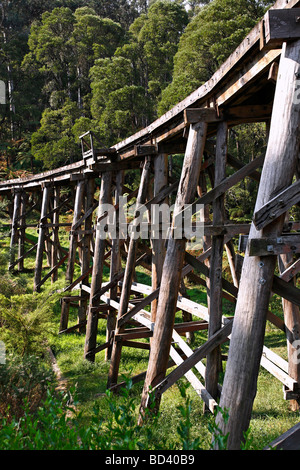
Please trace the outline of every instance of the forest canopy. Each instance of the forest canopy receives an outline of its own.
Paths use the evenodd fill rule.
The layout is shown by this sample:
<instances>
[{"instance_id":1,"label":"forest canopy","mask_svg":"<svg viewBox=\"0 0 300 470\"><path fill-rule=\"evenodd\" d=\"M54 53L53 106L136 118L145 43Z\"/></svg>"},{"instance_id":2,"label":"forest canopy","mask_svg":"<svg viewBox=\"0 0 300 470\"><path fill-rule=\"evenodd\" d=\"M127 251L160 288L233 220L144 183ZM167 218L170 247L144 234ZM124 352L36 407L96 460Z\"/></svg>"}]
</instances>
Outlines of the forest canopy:
<instances>
[{"instance_id":1,"label":"forest canopy","mask_svg":"<svg viewBox=\"0 0 300 470\"><path fill-rule=\"evenodd\" d=\"M0 133L1 177L6 178L16 172L34 172L53 168L73 162L81 158L78 135L92 129L104 146L112 145L143 128L184 98L209 78L263 15L269 4L267 0L218 0L206 1L154 0L113 0L109 2L100 0L0 0L0 18L1 32L0 78L6 85L6 105L0 105Z\"/></svg>"}]
</instances>

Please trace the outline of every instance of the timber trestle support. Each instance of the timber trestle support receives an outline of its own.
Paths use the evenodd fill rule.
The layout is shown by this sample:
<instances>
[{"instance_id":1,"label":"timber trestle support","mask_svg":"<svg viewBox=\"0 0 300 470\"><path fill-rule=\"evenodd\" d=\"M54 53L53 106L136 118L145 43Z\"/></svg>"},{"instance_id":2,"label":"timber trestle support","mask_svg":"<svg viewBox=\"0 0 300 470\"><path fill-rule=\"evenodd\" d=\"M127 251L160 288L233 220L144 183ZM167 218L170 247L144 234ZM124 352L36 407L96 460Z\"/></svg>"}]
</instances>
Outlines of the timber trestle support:
<instances>
[{"instance_id":1,"label":"timber trestle support","mask_svg":"<svg viewBox=\"0 0 300 470\"><path fill-rule=\"evenodd\" d=\"M231 410L228 424L219 413L216 419L221 430L230 433L228 448L237 450L250 421L259 370L262 366L283 384L283 396L297 410L300 402L300 364L295 359L300 338L300 292L297 286L297 276L300 271L300 222L289 218L290 210L300 202L300 189L298 169L300 106L296 93L300 68L300 25L293 20L300 17L297 0L285 2L279 0L209 81L151 125L111 148L104 148L91 131L81 136L82 160L62 168L21 179L0 182L0 194L11 199L11 232L9 270L23 271L28 255L35 252L34 291L40 291L46 281L56 282L60 270L64 269L65 285L61 306L59 334L78 333L85 336L83 355L86 360L94 361L101 350L110 364L106 387L117 392L122 385L119 379L123 348L146 350L149 356L148 368L132 378L133 383L143 381L140 415L141 424L152 391L157 409L164 393L184 375L204 404L204 409L213 413L217 405ZM235 125L260 122L265 124L266 133L265 144L253 159L245 164L230 154L227 136ZM231 220L226 210L227 193L246 178L257 184L257 198L252 220L241 223ZM264 344L266 320L287 335L287 361ZM270 299L273 294L282 298L283 319L271 312ZM200 287L207 294L204 304L190 299L190 286ZM106 339L98 345L99 319L105 319ZM39 213L39 225L26 223L33 210ZM147 285L139 281L141 266L152 281ZM195 227L202 227L200 246L194 243ZM78 310L76 323L69 321L70 307ZM170 170L179 160L181 165L179 178ZM36 228L36 239L27 234L26 228ZM230 315L224 315L224 302L232 306ZM67 242L61 238L61 228L70 235ZM124 206L135 208L131 213L124 213ZM133 174L135 182L133 189L129 185ZM224 382L220 383L221 373L225 370ZM185 223L193 230L187 233ZM284 21L289 28L280 28Z\"/></svg>"}]
</instances>

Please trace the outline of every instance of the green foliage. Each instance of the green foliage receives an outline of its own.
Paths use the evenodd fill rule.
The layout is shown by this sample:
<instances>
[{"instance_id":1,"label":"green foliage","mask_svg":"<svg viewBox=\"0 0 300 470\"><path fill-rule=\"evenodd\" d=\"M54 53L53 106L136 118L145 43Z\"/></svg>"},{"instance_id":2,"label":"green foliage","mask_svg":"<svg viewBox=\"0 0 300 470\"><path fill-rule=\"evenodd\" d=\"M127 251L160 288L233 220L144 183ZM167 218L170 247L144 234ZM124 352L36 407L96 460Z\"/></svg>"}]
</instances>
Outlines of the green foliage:
<instances>
[{"instance_id":1,"label":"green foliage","mask_svg":"<svg viewBox=\"0 0 300 470\"><path fill-rule=\"evenodd\" d=\"M35 293L31 294L15 295L8 298L0 294L0 323L1 327L0 334L0 338L6 346L6 349L15 353L21 356L44 353L47 345L47 338L53 331L53 324L51 321L54 305L59 300L59 294L49 295L48 291L42 294Z\"/></svg>"},{"instance_id":2,"label":"green foliage","mask_svg":"<svg viewBox=\"0 0 300 470\"><path fill-rule=\"evenodd\" d=\"M75 141L72 129L80 115L80 112L75 102L73 102L67 99L63 108L55 110L48 108L44 111L41 121L41 126L39 130L32 134L31 142L32 146L32 151L37 159L42 161L45 168L50 169L65 165L73 161L80 159L80 153L78 144Z\"/></svg>"},{"instance_id":3,"label":"green foliage","mask_svg":"<svg viewBox=\"0 0 300 470\"><path fill-rule=\"evenodd\" d=\"M162 98L158 107L158 113L162 114L172 107L210 78L217 69L246 36L249 31L263 15L265 10L265 3L254 0L215 0L201 8L198 14L192 18L180 40L178 50L174 58L173 82L162 92Z\"/></svg>"},{"instance_id":4,"label":"green foliage","mask_svg":"<svg viewBox=\"0 0 300 470\"><path fill-rule=\"evenodd\" d=\"M181 439L181 444L182 450L197 450L201 449L200 444L200 438L192 439L191 434L191 429L192 425L191 421L192 401L186 392L189 387L189 383L185 384L180 384L179 388L181 395L184 399L184 404L178 407L180 411L182 418L177 428L177 432Z\"/></svg>"},{"instance_id":5,"label":"green foliage","mask_svg":"<svg viewBox=\"0 0 300 470\"><path fill-rule=\"evenodd\" d=\"M212 448L214 449L221 450L225 450L227 449L227 445L229 434L224 434L220 427L216 424L216 418L213 423L209 425L209 429L212 435ZM228 422L229 416L228 410L223 410L221 407L217 406L215 412L215 419L218 413L219 414L220 414L225 425Z\"/></svg>"}]
</instances>

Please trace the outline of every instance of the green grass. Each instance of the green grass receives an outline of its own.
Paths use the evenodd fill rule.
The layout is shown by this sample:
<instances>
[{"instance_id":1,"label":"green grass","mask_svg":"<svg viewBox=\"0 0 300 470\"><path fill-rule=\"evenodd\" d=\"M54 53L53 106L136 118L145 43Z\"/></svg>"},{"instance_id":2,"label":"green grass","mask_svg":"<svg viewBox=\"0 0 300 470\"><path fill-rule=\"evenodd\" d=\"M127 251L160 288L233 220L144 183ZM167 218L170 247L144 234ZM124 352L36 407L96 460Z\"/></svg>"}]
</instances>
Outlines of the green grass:
<instances>
[{"instance_id":1,"label":"green grass","mask_svg":"<svg viewBox=\"0 0 300 470\"><path fill-rule=\"evenodd\" d=\"M99 404L103 418L108 420L111 411L107 403L106 391L109 363L105 361L104 351L97 354L94 364L83 359L85 336L76 332L64 335L58 335L60 316L60 307L58 303L54 308L51 320L56 333L49 335L48 341L54 353L59 366L70 387L75 387L78 400L78 407L82 414L81 419L83 423L89 423L92 417L95 403ZM261 449L274 439L297 423L299 419L299 412L290 411L288 402L284 401L281 383L261 367L259 375L257 394L254 403L250 427L251 449ZM169 448L177 442L177 430L181 417L179 406L184 403L178 387L174 385L162 396L159 425L155 431L157 442L164 441ZM32 292L35 258L34 254L25 260L26 271L20 275L6 273L7 252L9 244L8 234L3 232L0 241L1 275L0 294L4 288L5 283L9 284L11 291L7 288L8 295ZM209 449L211 440L209 428L213 421L211 413L203 413L203 403L192 388L188 388L188 395L192 400L191 417L191 431L194 438L199 437L203 448ZM147 370L149 352L142 350L123 347L120 369L120 379L136 375ZM286 346L284 334L267 321L265 345L286 359ZM192 284L187 284L190 299L206 305L207 301L203 288ZM137 414L142 391L143 381L133 386L130 393L136 402ZM97 344L103 344L106 339L106 325L104 320L99 320ZM150 285L151 280L145 269L139 268L137 272L137 281ZM281 300L274 296L272 300L272 311L282 317ZM208 334L204 331L195 333L194 347L204 343ZM224 315L233 315L234 305L224 300ZM77 323L76 308L70 308L70 326ZM59 280L56 286L64 286L64 278L65 268L59 270ZM68 246L68 233L62 233L62 243L66 249ZM41 290L51 292L51 283L49 279ZM28 235L32 240L36 240L36 231L28 229ZM108 279L108 268L104 269L104 280ZM177 321L183 320L181 314L177 312ZM228 352L228 348L225 344L223 350L224 355ZM80 274L77 266L74 278ZM184 377L180 382L185 383ZM227 367L224 361L223 368Z\"/></svg>"}]
</instances>

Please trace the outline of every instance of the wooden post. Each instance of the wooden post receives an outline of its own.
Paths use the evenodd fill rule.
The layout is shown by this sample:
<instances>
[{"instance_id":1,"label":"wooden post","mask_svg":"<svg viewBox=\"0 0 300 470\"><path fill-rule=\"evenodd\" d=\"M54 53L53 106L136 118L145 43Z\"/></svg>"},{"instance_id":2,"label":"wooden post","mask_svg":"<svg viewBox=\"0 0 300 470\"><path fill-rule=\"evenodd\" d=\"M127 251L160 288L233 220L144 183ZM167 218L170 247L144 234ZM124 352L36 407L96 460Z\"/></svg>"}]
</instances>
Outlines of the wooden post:
<instances>
[{"instance_id":1,"label":"wooden post","mask_svg":"<svg viewBox=\"0 0 300 470\"><path fill-rule=\"evenodd\" d=\"M42 198L41 215L39 227L38 246L37 244L36 261L34 279L34 291L40 291L39 285L41 280L41 276L43 267L43 257L44 251L45 233L44 220L48 212L49 203L50 195L50 187L46 182L43 186Z\"/></svg>"},{"instance_id":2,"label":"wooden post","mask_svg":"<svg viewBox=\"0 0 300 470\"><path fill-rule=\"evenodd\" d=\"M71 284L73 280L76 252L78 239L78 235L76 231L71 231L69 247L69 256L66 274L66 280L67 284ZM83 203L83 199L85 187L85 180L81 180L77 183L76 192L74 206L73 223L73 227L77 223L81 216L81 212Z\"/></svg>"},{"instance_id":3,"label":"wooden post","mask_svg":"<svg viewBox=\"0 0 300 470\"><path fill-rule=\"evenodd\" d=\"M96 347L98 320L98 314L94 312L92 308L98 304L99 300L95 300L94 297L97 291L102 287L103 264L106 241L101 235L100 230L96 230L96 235L95 244L93 264L92 279L91 286L90 301L87 322L86 336L84 352L84 357L93 363L95 359L95 354L94 350ZM102 173L101 180L101 185L98 210L98 219L104 214L104 205L111 203L111 188L112 174L109 170L109 172Z\"/></svg>"},{"instance_id":4,"label":"wooden post","mask_svg":"<svg viewBox=\"0 0 300 470\"><path fill-rule=\"evenodd\" d=\"M131 288L134 273L138 240L133 233L130 238L128 253L122 288L119 308L117 318L119 318L127 312ZM137 213L140 207L145 203L148 186L148 181L150 170L150 160L146 157L144 163L136 205L135 216L133 223L134 227L137 227ZM119 367L121 356L122 345L121 341L114 341L111 359L111 364L108 377L107 388L111 387L117 383ZM116 328L115 334L119 334L123 331L124 327Z\"/></svg>"},{"instance_id":5,"label":"wooden post","mask_svg":"<svg viewBox=\"0 0 300 470\"><path fill-rule=\"evenodd\" d=\"M257 386L257 379L263 346L265 327L269 301L272 287L276 256L250 257L246 252L240 282L239 294L237 301L227 365L220 403L220 407L229 410L229 418L226 425L220 412L216 422L222 432L229 435L227 448L231 450L239 449L243 436L249 425L254 400ZM297 87L297 77L300 72L300 40L291 44L283 45L274 100L269 139L257 197L255 212L270 200L272 196L290 185L295 171L299 150L299 139L297 130L299 125L300 109L294 98ZM259 232L252 223L248 239L266 236L280 236L284 220L281 216Z\"/></svg>"},{"instance_id":6,"label":"wooden post","mask_svg":"<svg viewBox=\"0 0 300 470\"><path fill-rule=\"evenodd\" d=\"M117 236L111 241L112 245L111 250L110 277L110 282L114 281L115 277L119 274L121 267L120 242L118 227L117 228ZM107 320L107 324L106 341L109 342L115 329L115 325L116 317L115 311L112 309L108 311ZM124 172L120 171L116 173L116 180L115 199L114 204L118 204L123 192L123 188ZM116 285L110 289L110 297L113 301L117 299L117 285ZM110 360L112 352L112 343L105 351L105 360ZM117 209L115 213L115 220L117 223L119 216L119 210Z\"/></svg>"},{"instance_id":7,"label":"wooden post","mask_svg":"<svg viewBox=\"0 0 300 470\"><path fill-rule=\"evenodd\" d=\"M92 227L93 211L85 220L84 223L84 228L85 232L82 239L81 250L81 275L88 271L90 267L91 256L91 252L90 248L91 246L92 232L91 234ZM86 181L85 196L86 194L85 203L85 212L92 208L94 201L94 197L95 179L89 179ZM79 301L78 314L78 323L83 323L86 319L87 309L88 293L82 288L79 296L83 298ZM89 286L89 278L88 276L82 280L82 285ZM87 330L84 325L79 328L79 332L83 333Z\"/></svg>"},{"instance_id":8,"label":"wooden post","mask_svg":"<svg viewBox=\"0 0 300 470\"><path fill-rule=\"evenodd\" d=\"M204 171L201 171L197 188L197 192L200 197L204 196L207 192L206 176ZM210 222L210 218L209 213L210 208L208 204L205 204L203 208L200 211L200 219L204 224ZM203 252L207 251L211 246L211 236L205 234L205 229L204 227L203 246ZM210 302L210 281L209 277L206 277L207 304L209 308ZM205 265L210 269L210 256L204 260Z\"/></svg>"},{"instance_id":9,"label":"wooden post","mask_svg":"<svg viewBox=\"0 0 300 470\"><path fill-rule=\"evenodd\" d=\"M57 264L58 260L59 234L59 227L54 225L59 224L59 212L57 209L53 214L53 242L51 246L51 265L52 269ZM58 208L59 204L60 196L60 190L59 186L55 186L53 192L53 205L54 209ZM58 278L58 273L56 269L51 276L51 280L53 284Z\"/></svg>"},{"instance_id":10,"label":"wooden post","mask_svg":"<svg viewBox=\"0 0 300 470\"><path fill-rule=\"evenodd\" d=\"M159 236L152 240L152 290L154 291L160 286L163 264L165 256L166 249L165 248L165 241L163 238L161 233L159 233ZM154 197L160 192L162 188L168 184L168 154L159 154L154 160ZM157 305L158 299L154 299L151 304L151 321L155 322L156 317ZM152 220L153 224L160 221ZM164 202L164 203L168 203L168 197Z\"/></svg>"},{"instance_id":11,"label":"wooden post","mask_svg":"<svg viewBox=\"0 0 300 470\"><path fill-rule=\"evenodd\" d=\"M11 231L10 248L10 257L9 270L12 270L14 265L15 257L16 246L18 239L18 230L20 214L21 196L21 190L17 188L14 192L14 201L13 210L12 227Z\"/></svg>"},{"instance_id":12,"label":"wooden post","mask_svg":"<svg viewBox=\"0 0 300 470\"><path fill-rule=\"evenodd\" d=\"M154 387L165 377L172 338L172 333L174 322L179 289L186 242L185 239L174 239L171 232L168 242L165 260L164 262L155 325L148 366L141 403L140 416L140 421L142 421L145 410L148 405L149 389ZM202 156L206 139L207 123L199 123L190 126L184 161L174 209L173 224L176 219L176 215L182 210L185 204L190 204L194 199L200 172ZM156 399L156 409L159 407L160 399Z\"/></svg>"}]
</instances>

